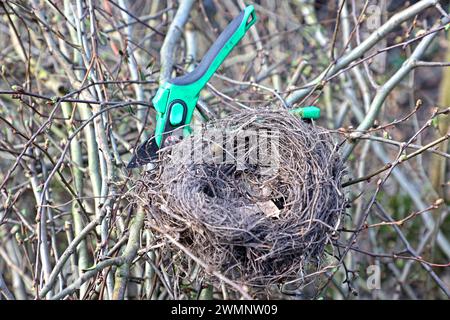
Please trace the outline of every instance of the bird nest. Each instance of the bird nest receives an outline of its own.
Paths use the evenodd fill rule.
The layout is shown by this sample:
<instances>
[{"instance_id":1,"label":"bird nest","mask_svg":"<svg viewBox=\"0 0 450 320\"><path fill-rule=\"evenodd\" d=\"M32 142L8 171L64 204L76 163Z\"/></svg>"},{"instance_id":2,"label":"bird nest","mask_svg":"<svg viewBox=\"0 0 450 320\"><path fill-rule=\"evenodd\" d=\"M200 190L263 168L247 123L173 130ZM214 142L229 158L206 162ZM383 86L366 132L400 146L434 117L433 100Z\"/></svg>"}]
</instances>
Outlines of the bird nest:
<instances>
[{"instance_id":1,"label":"bird nest","mask_svg":"<svg viewBox=\"0 0 450 320\"><path fill-rule=\"evenodd\" d=\"M140 205L148 210L149 224L174 239L206 266L205 277L213 270L230 279L245 285L266 287L271 284L293 281L299 283L312 272L316 273L323 265L324 250L336 235L347 203L340 184L344 173L344 166L329 132L313 123L308 123L284 110L265 108L241 112L217 121L210 122L192 135L178 143L161 151L157 166L142 178L138 189ZM180 250L180 246L172 246L172 250ZM210 281L217 281L215 277L209 277ZM183 253L186 261L191 259Z\"/></svg>"}]
</instances>

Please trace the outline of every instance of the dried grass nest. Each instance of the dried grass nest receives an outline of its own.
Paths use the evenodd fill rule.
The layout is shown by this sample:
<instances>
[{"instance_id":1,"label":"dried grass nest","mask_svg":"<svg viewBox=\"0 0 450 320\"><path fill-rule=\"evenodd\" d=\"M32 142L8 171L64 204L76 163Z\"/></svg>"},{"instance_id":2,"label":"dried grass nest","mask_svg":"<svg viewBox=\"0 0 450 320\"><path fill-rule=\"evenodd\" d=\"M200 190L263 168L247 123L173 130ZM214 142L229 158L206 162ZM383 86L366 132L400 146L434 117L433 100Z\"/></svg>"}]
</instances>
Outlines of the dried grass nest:
<instances>
[{"instance_id":1,"label":"dried grass nest","mask_svg":"<svg viewBox=\"0 0 450 320\"><path fill-rule=\"evenodd\" d=\"M251 286L263 286L290 281L302 283L302 279L322 266L324 248L335 236L346 206L346 201L341 186L341 180L345 172L337 147L327 130L306 122L284 110L269 108L261 108L253 110L246 110L207 124L201 130L178 143L161 151L157 167L142 178L138 189L140 202L148 211L149 223L175 238L193 254L222 275L239 283ZM267 148L262 153L260 143L263 136L272 142L274 149ZM226 137L221 140L210 136L212 132L222 132ZM245 143L237 143L241 132L246 132ZM201 155L210 155L200 161L193 154L201 150ZM234 161L222 161L231 154ZM174 245L171 250L180 250ZM234 139L234 143L224 143ZM259 161L254 161L255 154Z\"/></svg>"}]
</instances>

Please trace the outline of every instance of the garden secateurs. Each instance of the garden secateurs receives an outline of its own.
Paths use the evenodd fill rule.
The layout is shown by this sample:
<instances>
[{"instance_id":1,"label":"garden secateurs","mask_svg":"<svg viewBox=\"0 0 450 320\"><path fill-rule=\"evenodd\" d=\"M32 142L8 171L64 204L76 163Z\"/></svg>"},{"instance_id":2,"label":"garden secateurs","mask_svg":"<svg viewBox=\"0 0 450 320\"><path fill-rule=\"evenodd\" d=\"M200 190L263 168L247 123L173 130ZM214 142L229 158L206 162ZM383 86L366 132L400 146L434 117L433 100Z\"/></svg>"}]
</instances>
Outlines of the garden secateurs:
<instances>
[{"instance_id":1,"label":"garden secateurs","mask_svg":"<svg viewBox=\"0 0 450 320\"><path fill-rule=\"evenodd\" d=\"M195 107L196 107L200 92L231 51L243 37L248 30L257 20L256 14L253 6L247 6L237 17L232 20L209 49L199 64L193 71L182 76L177 77L161 84L156 94L152 100L153 105L156 110L156 126L154 135L141 145L137 149L127 167L132 168L138 167L149 163L157 157L158 150L163 147L165 139L176 129L184 126L185 132L189 133L189 128ZM320 112L317 107L307 107L291 110L296 114L304 118L317 118Z\"/></svg>"}]
</instances>

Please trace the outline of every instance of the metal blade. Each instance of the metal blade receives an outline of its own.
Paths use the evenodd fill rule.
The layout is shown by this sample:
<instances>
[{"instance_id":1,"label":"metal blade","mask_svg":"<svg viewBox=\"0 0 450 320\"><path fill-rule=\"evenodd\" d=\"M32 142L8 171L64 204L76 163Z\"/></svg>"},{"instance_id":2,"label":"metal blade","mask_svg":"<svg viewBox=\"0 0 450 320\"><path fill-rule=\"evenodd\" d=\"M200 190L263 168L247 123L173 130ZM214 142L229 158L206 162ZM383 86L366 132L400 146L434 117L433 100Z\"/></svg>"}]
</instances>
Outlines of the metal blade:
<instances>
[{"instance_id":1,"label":"metal blade","mask_svg":"<svg viewBox=\"0 0 450 320\"><path fill-rule=\"evenodd\" d=\"M146 141L138 147L129 163L128 162L127 168L130 169L139 167L149 163L153 161L157 158L157 151L160 149L155 140L153 136Z\"/></svg>"}]
</instances>

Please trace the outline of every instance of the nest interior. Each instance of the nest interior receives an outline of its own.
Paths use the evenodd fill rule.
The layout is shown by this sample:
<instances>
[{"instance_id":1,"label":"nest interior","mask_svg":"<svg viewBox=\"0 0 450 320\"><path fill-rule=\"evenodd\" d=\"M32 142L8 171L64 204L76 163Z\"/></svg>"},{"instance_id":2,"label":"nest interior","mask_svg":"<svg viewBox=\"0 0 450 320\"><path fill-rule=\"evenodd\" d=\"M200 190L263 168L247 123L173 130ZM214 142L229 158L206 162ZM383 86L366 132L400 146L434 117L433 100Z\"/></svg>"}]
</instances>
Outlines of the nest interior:
<instances>
[{"instance_id":1,"label":"nest interior","mask_svg":"<svg viewBox=\"0 0 450 320\"><path fill-rule=\"evenodd\" d=\"M301 280L323 265L323 250L335 235L346 206L345 196L341 188L341 180L345 171L335 143L327 130L306 122L284 110L268 108L252 110L247 110L207 124L197 132L171 147L161 150L157 167L144 176L138 189L140 205L148 209L149 223L174 237L199 259L228 278L247 285L262 286L294 280Z\"/></svg>"}]
</instances>

